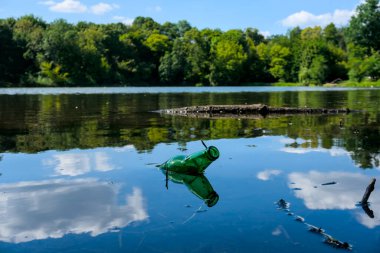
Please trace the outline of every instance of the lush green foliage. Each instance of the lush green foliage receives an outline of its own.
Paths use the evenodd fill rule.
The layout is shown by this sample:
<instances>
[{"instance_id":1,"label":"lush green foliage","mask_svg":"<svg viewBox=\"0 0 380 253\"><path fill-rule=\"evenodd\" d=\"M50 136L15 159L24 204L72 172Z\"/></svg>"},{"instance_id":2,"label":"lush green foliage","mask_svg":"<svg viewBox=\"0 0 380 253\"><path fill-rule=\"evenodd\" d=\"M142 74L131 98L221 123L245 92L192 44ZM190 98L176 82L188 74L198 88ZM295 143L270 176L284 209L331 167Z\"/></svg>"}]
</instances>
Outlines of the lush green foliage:
<instances>
[{"instance_id":1,"label":"lush green foliage","mask_svg":"<svg viewBox=\"0 0 380 253\"><path fill-rule=\"evenodd\" d=\"M114 24L99 24L80 22L75 25L68 23L62 19L49 23L31 15L18 18L0 19L0 86L47 85L51 86L106 85L137 85L141 84L158 85L236 85L243 83L266 82L298 82L305 85L317 85L349 79L353 81L378 80L380 76L380 17L379 0L367 0L357 7L357 14L352 18L348 27L338 28L332 23L325 27L294 28L285 35L277 35L265 38L255 29L221 31L209 29L198 30L186 21L175 23L167 22L161 25L150 18L137 17L130 27L120 23Z\"/></svg>"}]
</instances>

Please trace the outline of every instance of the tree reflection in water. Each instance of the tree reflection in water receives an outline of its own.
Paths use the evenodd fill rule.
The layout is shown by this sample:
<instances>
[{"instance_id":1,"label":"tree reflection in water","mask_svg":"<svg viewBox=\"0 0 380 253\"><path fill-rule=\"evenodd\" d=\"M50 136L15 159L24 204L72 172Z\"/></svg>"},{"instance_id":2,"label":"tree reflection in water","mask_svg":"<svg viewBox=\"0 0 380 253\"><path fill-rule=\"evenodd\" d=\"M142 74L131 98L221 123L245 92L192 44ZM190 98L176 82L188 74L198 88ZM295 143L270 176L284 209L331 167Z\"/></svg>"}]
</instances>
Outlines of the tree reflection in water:
<instances>
[{"instance_id":1,"label":"tree reflection in water","mask_svg":"<svg viewBox=\"0 0 380 253\"><path fill-rule=\"evenodd\" d=\"M76 148L117 147L132 145L141 152L151 151L157 144L173 142L185 143L189 141L228 138L256 137L266 135L281 135L296 139L300 138L306 140L303 144L294 148L320 148L329 149L337 147L346 149L358 166L362 168L380 167L380 112L377 104L380 98L380 90L355 90L354 91L308 92L304 91L294 92L230 93L190 93L168 94L163 93L151 94L103 94L49 95L0 95L0 152L15 152L34 153L46 150L64 150ZM344 115L301 115L248 119L204 119L164 116L151 111L160 109L205 104L237 104L239 103L263 103L273 106L348 108L368 111Z\"/></svg>"}]
</instances>

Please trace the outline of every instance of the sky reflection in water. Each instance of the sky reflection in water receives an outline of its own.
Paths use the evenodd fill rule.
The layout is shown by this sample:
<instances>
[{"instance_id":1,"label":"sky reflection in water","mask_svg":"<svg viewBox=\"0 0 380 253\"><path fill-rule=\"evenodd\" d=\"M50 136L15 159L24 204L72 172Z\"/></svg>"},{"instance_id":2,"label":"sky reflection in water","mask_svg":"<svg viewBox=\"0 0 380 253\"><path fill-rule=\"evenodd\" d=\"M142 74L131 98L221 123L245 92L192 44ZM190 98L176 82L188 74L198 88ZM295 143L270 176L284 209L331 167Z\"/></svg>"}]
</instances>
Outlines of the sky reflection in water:
<instances>
[{"instance_id":1,"label":"sky reflection in water","mask_svg":"<svg viewBox=\"0 0 380 253\"><path fill-rule=\"evenodd\" d=\"M149 217L143 205L143 197L141 189L137 188L133 189L132 193L125 196L125 205L118 205L116 200L118 193L118 188L105 182L100 182L93 179L78 179L76 180L53 180L24 182L9 184L4 184L0 186L0 191L4 193L0 201L1 210L1 223L0 240L6 242L11 242L15 243L26 242L38 239L60 238L69 233L74 234L88 233L92 236L96 236L109 231L112 228L119 228L127 226L130 223L136 221L143 221Z\"/></svg>"},{"instance_id":2,"label":"sky reflection in water","mask_svg":"<svg viewBox=\"0 0 380 253\"><path fill-rule=\"evenodd\" d=\"M364 170L358 168L344 149L336 147L330 149L291 147L287 144L302 141L280 136L265 136L256 138L211 140L205 143L219 147L221 155L206 171L206 177L220 196L219 202L213 207L209 208L184 185L169 183L169 190L165 189L165 176L154 166L177 154L189 154L203 148L199 141L190 142L185 145L171 144L159 144L149 153L138 152L130 146L122 148L100 148L88 150L50 151L32 155L20 154L4 154L0 166L2 173L0 189L1 223L0 240L4 242L24 243L51 238L62 238L66 235L86 234L94 238L114 230L123 232L123 238L131 245L119 248L120 251L138 247L138 252L154 252L151 247L157 243L151 236L159 240L177 239L168 246L160 245L159 249L165 251L183 251L186 231L190 231L201 251L219 243L213 237L227 240L224 246L216 247L217 251L225 248L229 253L233 247L247 253L256 244L262 253L270 242L288 248L290 252L299 252L316 247L325 252L331 251L317 239L310 244L307 232L289 217L277 211L273 203L282 197L292 204L292 210L314 225L326 227L341 239L352 242L357 252L375 252L375 243L379 243L380 227L380 197L376 192L369 198L375 218L371 219L356 203L360 200L371 178L379 175L379 168ZM18 244L9 244L7 249L16 249ZM335 185L320 185L332 181L337 181ZM359 239L351 231L364 234ZM364 236L372 233L371 241ZM244 241L238 244L237 235ZM34 173L23 173L26 168ZM279 250L274 247L268 252ZM136 233L136 238L128 233ZM201 233L201 237L195 235Z\"/></svg>"}]
</instances>

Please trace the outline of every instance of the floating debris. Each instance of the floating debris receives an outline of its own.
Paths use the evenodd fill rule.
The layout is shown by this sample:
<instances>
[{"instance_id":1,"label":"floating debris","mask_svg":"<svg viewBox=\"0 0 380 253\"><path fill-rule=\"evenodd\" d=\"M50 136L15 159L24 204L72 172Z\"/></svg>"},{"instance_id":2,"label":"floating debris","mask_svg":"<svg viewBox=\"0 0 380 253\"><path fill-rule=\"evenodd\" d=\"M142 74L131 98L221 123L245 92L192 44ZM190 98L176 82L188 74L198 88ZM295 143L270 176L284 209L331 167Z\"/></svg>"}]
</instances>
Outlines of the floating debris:
<instances>
[{"instance_id":1,"label":"floating debris","mask_svg":"<svg viewBox=\"0 0 380 253\"><path fill-rule=\"evenodd\" d=\"M113 233L112 232L114 233L115 232L120 232L121 230L121 228L116 226L115 226L111 228L110 227L109 232Z\"/></svg>"},{"instance_id":2,"label":"floating debris","mask_svg":"<svg viewBox=\"0 0 380 253\"><path fill-rule=\"evenodd\" d=\"M301 222L305 222L305 219L304 218L300 216L296 216L295 219L297 221Z\"/></svg>"},{"instance_id":3,"label":"floating debris","mask_svg":"<svg viewBox=\"0 0 380 253\"><path fill-rule=\"evenodd\" d=\"M324 238L324 243L325 243L332 247L341 249L352 250L353 245L351 245L347 242L343 242L332 237L332 236L325 233L325 230L320 227L316 226L306 223L304 218L298 215L296 215L294 219L296 221L303 223L308 227L308 231L309 231L316 234L322 235ZM293 216L294 214L288 209L290 205L291 204L287 202L283 199L278 200L280 201L274 202L278 205L278 209L286 210L288 211L287 215L289 216Z\"/></svg>"},{"instance_id":4,"label":"floating debris","mask_svg":"<svg viewBox=\"0 0 380 253\"><path fill-rule=\"evenodd\" d=\"M338 183L334 181L330 182L320 184L325 186L326 185L333 185Z\"/></svg>"},{"instance_id":5,"label":"floating debris","mask_svg":"<svg viewBox=\"0 0 380 253\"><path fill-rule=\"evenodd\" d=\"M314 233L323 234L325 233L325 230L320 227L317 227L310 224L307 224L308 228L309 231Z\"/></svg>"},{"instance_id":6,"label":"floating debris","mask_svg":"<svg viewBox=\"0 0 380 253\"><path fill-rule=\"evenodd\" d=\"M288 209L290 207L290 203L287 202L283 199L278 200L280 201L275 202L277 205L279 209Z\"/></svg>"},{"instance_id":7,"label":"floating debris","mask_svg":"<svg viewBox=\"0 0 380 253\"><path fill-rule=\"evenodd\" d=\"M295 187L297 188L291 188L292 190L299 191L303 189L301 188Z\"/></svg>"},{"instance_id":8,"label":"floating debris","mask_svg":"<svg viewBox=\"0 0 380 253\"><path fill-rule=\"evenodd\" d=\"M161 164L157 163L151 162L153 163L146 163L145 165L151 166L152 165L158 166Z\"/></svg>"},{"instance_id":9,"label":"floating debris","mask_svg":"<svg viewBox=\"0 0 380 253\"><path fill-rule=\"evenodd\" d=\"M342 242L330 236L325 234L325 240L324 242L333 247L336 248L351 250L352 250L352 245L346 242Z\"/></svg>"}]
</instances>

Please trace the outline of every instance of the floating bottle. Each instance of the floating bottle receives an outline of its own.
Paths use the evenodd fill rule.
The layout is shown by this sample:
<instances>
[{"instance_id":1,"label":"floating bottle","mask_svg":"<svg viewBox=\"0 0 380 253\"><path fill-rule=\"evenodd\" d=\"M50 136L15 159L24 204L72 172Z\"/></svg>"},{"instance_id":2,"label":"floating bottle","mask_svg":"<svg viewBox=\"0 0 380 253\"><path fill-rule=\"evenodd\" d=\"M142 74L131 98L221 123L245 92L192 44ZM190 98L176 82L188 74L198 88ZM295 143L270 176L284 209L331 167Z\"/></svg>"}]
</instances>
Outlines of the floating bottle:
<instances>
[{"instance_id":1,"label":"floating bottle","mask_svg":"<svg viewBox=\"0 0 380 253\"><path fill-rule=\"evenodd\" d=\"M183 155L179 155L175 156L168 160L164 163L159 166L160 169L167 171L171 171L179 173L190 174L196 175L197 174L202 174L209 165L219 157L219 151L216 147L212 146L207 147L202 140L202 143L206 149L192 154L187 156Z\"/></svg>"}]
</instances>

